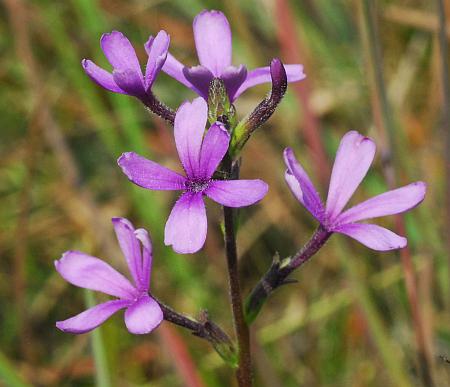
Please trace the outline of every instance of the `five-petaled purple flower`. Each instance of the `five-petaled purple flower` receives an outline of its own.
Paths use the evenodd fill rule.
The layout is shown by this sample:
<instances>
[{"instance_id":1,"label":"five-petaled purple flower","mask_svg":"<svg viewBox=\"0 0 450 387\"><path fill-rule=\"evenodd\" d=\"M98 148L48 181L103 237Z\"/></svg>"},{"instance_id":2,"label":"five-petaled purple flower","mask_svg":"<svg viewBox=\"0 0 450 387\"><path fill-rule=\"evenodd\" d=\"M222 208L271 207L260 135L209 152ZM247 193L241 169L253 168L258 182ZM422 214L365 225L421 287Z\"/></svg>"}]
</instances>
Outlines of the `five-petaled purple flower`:
<instances>
[{"instance_id":1,"label":"five-petaled purple flower","mask_svg":"<svg viewBox=\"0 0 450 387\"><path fill-rule=\"evenodd\" d=\"M350 236L366 246L375 250L384 251L406 247L407 242L406 238L400 236L385 228L372 224L357 223L360 221L404 212L418 205L424 198L426 190L426 184L419 181L400 188L383 193L361 203L343 212L345 206L366 174L374 158L376 147L375 143L369 138L361 135L355 131L350 131L342 139L336 157L331 176L326 206L323 205L319 196L309 177L296 159L291 148L285 149L284 156L287 167L285 178L293 194L320 223L328 232L337 232Z\"/></svg>"},{"instance_id":2,"label":"five-petaled purple flower","mask_svg":"<svg viewBox=\"0 0 450 387\"><path fill-rule=\"evenodd\" d=\"M128 265L134 284L102 260L77 251L67 251L60 259L54 262L56 269L63 278L74 285L87 289L99 291L118 298L102 303L66 320L57 322L56 326L63 331L73 333L85 333L97 327L119 310L125 308L125 324L130 332L136 334L146 334L156 328L163 321L163 313L158 303L148 294L150 281L152 258L152 245L147 231L143 229L134 229L133 225L125 218L113 218L112 220L119 243Z\"/></svg>"},{"instance_id":3,"label":"five-petaled purple flower","mask_svg":"<svg viewBox=\"0 0 450 387\"><path fill-rule=\"evenodd\" d=\"M150 36L149 40L145 43L145 49L148 55L148 59L144 76L134 49L129 41L121 32L115 31L103 35L100 42L103 52L113 68L112 74L98 66L90 60L83 59L82 64L85 71L93 80L101 86L111 91L134 96L142 100L146 99L147 94L150 90L167 57L168 50L170 39L166 32L162 30L158 33L156 37Z\"/></svg>"},{"instance_id":4,"label":"five-petaled purple flower","mask_svg":"<svg viewBox=\"0 0 450 387\"><path fill-rule=\"evenodd\" d=\"M230 138L229 134L223 125L218 122L212 125L204 136L205 127L207 120L207 103L201 98L195 98L192 103L186 102L181 105L176 114L174 126L174 133L177 150L187 178L133 152L124 153L118 160L118 164L132 182L144 188L154 190L180 190L184 192L174 206L165 226L165 245L172 245L175 251L181 253L193 253L199 250L204 244L207 232L207 221L205 207L203 200L204 195L225 206L232 207L241 207L250 205L262 199L268 191L268 187L266 183L260 180L216 180L212 178L215 171L228 149Z\"/></svg>"},{"instance_id":5,"label":"five-petaled purple flower","mask_svg":"<svg viewBox=\"0 0 450 387\"><path fill-rule=\"evenodd\" d=\"M192 67L187 67L182 64L169 53L162 70L207 100L209 85L214 77L222 79L226 86L229 98L232 102L247 89L259 84L271 82L270 67L257 68L248 72L244 64L237 67L232 66L232 39L230 27L227 19L222 12L204 10L194 18L193 24L194 38L200 65ZM295 82L305 78L302 65L285 65L288 82Z\"/></svg>"}]
</instances>

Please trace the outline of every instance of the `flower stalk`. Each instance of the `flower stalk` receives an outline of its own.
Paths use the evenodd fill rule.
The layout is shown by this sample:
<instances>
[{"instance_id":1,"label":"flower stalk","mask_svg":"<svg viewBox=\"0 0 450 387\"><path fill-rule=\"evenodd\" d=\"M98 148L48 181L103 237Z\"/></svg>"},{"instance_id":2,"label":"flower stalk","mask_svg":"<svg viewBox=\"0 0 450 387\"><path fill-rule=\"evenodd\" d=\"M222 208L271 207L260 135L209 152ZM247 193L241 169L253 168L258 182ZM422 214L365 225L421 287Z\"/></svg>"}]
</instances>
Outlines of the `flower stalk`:
<instances>
[{"instance_id":1,"label":"flower stalk","mask_svg":"<svg viewBox=\"0 0 450 387\"><path fill-rule=\"evenodd\" d=\"M320 250L332 234L332 232L327 231L321 224L316 230L311 238L294 256L281 260L277 253L274 257L271 266L253 289L245 303L245 316L246 322L249 326L255 320L262 307L270 295L278 288L283 285L296 282L287 278L290 274L305 263L315 254Z\"/></svg>"},{"instance_id":2,"label":"flower stalk","mask_svg":"<svg viewBox=\"0 0 450 387\"><path fill-rule=\"evenodd\" d=\"M239 387L252 387L252 371L250 345L250 335L249 328L245 320L239 277L237 249L233 208L223 206L224 222L225 244L231 304L235 332L238 344L238 368L236 374ZM238 167L233 168L232 162L228 155L224 159L223 165L225 172L237 179L239 172Z\"/></svg>"},{"instance_id":3,"label":"flower stalk","mask_svg":"<svg viewBox=\"0 0 450 387\"><path fill-rule=\"evenodd\" d=\"M166 121L172 126L174 126L175 116L176 112L162 102L154 95L152 91L148 91L145 95L141 100L144 104L150 111Z\"/></svg>"}]
</instances>

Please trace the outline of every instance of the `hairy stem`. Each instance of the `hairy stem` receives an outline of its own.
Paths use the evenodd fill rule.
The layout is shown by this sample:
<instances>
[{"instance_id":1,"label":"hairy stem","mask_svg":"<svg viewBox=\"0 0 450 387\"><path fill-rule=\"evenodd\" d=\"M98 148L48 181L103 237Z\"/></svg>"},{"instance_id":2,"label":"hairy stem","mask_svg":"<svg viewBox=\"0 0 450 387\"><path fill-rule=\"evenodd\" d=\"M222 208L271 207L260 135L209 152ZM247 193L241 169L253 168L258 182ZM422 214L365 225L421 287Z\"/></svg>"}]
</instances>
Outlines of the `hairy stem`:
<instances>
[{"instance_id":1,"label":"hairy stem","mask_svg":"<svg viewBox=\"0 0 450 387\"><path fill-rule=\"evenodd\" d=\"M326 242L333 233L326 230L320 225L311 238L294 256L284 261L280 261L279 257L276 255L273 260L272 264L268 270L253 289L246 301L245 315L247 324L253 322L265 302L269 296L274 290L283 285L292 282L287 278L291 273L310 259Z\"/></svg>"},{"instance_id":2,"label":"hairy stem","mask_svg":"<svg viewBox=\"0 0 450 387\"><path fill-rule=\"evenodd\" d=\"M209 317L206 311L203 310L198 321L177 312L173 309L155 298L163 312L164 320L184 328L190 330L193 335L207 340L224 360L233 365L236 363L236 351L231 340L228 336L219 326L209 319Z\"/></svg>"},{"instance_id":3,"label":"hairy stem","mask_svg":"<svg viewBox=\"0 0 450 387\"><path fill-rule=\"evenodd\" d=\"M232 208L223 206L225 237L225 245L229 282L230 296L234 327L238 345L238 367L236 375L239 387L252 387L252 373L250 343L250 334L248 326L245 320L240 286L238 264L234 217L234 211ZM238 177L238 167L233 171L231 159L227 156L223 163L226 172L236 178Z\"/></svg>"},{"instance_id":4,"label":"hairy stem","mask_svg":"<svg viewBox=\"0 0 450 387\"><path fill-rule=\"evenodd\" d=\"M175 111L174 111L156 98L156 96L150 91L148 91L145 96L141 100L148 109L155 114L167 121L170 125L174 126L175 115Z\"/></svg>"}]
</instances>

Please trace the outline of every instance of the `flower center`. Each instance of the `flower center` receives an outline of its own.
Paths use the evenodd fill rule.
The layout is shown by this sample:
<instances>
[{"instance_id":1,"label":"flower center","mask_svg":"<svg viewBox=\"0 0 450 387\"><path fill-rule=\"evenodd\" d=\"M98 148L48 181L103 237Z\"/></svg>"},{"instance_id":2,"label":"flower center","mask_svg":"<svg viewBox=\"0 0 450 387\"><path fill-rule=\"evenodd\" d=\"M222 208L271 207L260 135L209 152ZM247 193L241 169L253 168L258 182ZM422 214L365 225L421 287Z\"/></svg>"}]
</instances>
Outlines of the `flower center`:
<instances>
[{"instance_id":1,"label":"flower center","mask_svg":"<svg viewBox=\"0 0 450 387\"><path fill-rule=\"evenodd\" d=\"M202 192L208 188L210 181L210 179L194 179L186 181L185 186L187 191L194 193Z\"/></svg>"}]
</instances>

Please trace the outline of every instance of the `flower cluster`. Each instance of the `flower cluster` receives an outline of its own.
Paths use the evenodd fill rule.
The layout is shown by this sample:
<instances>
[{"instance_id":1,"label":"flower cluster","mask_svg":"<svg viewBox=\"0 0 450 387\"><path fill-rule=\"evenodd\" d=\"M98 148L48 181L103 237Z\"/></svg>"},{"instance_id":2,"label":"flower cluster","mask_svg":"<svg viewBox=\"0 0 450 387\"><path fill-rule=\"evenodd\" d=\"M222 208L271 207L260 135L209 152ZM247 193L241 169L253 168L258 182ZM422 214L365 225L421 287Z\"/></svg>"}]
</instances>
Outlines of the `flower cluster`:
<instances>
[{"instance_id":1,"label":"flower cluster","mask_svg":"<svg viewBox=\"0 0 450 387\"><path fill-rule=\"evenodd\" d=\"M240 163L234 159L255 129L267 120L283 97L288 83L301 80L305 77L301 64L283 65L279 59L272 60L270 67L263 67L248 71L244 65L232 66L231 28L223 13L216 11L204 11L195 17L193 25L195 43L200 65L189 67L183 65L169 53L170 37L164 30L144 43L148 58L144 75L132 45L122 33L114 31L101 37L101 48L113 68L112 74L86 59L81 62L85 71L97 84L108 90L136 97L174 126L174 140L184 174L176 172L132 152L125 152L118 158L118 165L131 182L145 189L182 192L168 217L165 227L164 242L178 253L195 253L203 247L207 233L207 219L204 201L205 196L225 207L242 207L252 205L263 199L268 190L268 185L260 179L240 179L231 173L232 168L224 169L224 164L235 166ZM293 194L317 220L328 237L335 232L350 236L372 249L383 251L405 247L407 239L381 227L359 221L403 212L412 208L423 200L426 188L424 183L418 182L384 193L344 211L346 205L366 174L375 155L375 143L370 139L352 130L344 136L339 147L332 172L326 205L323 204L313 184L290 148L284 150L284 157L287 168L285 179ZM77 251L67 251L55 264L57 270L65 280L77 286L101 292L117 298L93 307L72 318L56 323L59 329L73 333L82 333L94 329L120 309L125 309L125 323L130 333L141 334L150 332L166 318L161 303L149 294L152 248L148 233L143 229L137 229L125 218L113 218L113 225L132 278L131 282L102 260ZM161 70L201 96L185 102L174 112L158 101L152 92L152 86ZM227 112L235 110L219 109L221 104L231 104L248 88L264 82L272 82L272 91L242 123L236 124ZM284 272L280 278L274 278L274 286L282 282L288 272ZM210 115L214 98L214 108L226 114ZM217 90L220 95L210 98ZM236 149L230 149L234 141Z\"/></svg>"}]
</instances>

